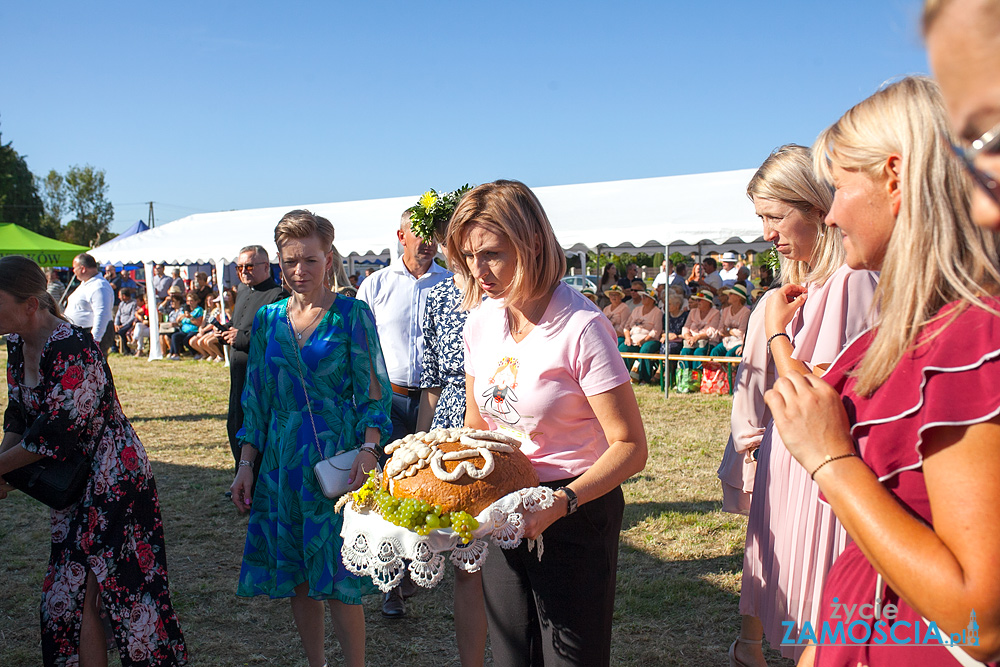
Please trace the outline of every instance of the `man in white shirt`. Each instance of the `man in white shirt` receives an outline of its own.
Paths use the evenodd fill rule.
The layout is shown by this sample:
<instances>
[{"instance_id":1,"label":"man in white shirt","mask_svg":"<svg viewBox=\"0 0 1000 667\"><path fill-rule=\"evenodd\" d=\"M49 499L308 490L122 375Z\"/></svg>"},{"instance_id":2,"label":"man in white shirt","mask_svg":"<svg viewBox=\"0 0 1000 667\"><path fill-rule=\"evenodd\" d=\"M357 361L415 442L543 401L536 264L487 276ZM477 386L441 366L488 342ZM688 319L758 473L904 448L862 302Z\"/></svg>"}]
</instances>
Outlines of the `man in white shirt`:
<instances>
[{"instance_id":1,"label":"man in white shirt","mask_svg":"<svg viewBox=\"0 0 1000 667\"><path fill-rule=\"evenodd\" d=\"M706 257L702 262L705 275L703 279L699 282L699 286L703 288L709 289L712 293L717 295L722 288L722 279L717 269L717 263L715 259L711 257Z\"/></svg>"},{"instance_id":2,"label":"man in white shirt","mask_svg":"<svg viewBox=\"0 0 1000 667\"><path fill-rule=\"evenodd\" d=\"M730 251L723 254L722 259L722 268L719 272L723 287L727 288L732 286L737 282L739 269L737 265L738 259L738 255L734 252Z\"/></svg>"},{"instance_id":3,"label":"man in white shirt","mask_svg":"<svg viewBox=\"0 0 1000 667\"><path fill-rule=\"evenodd\" d=\"M96 261L91 255L84 253L74 258L72 266L73 272L80 284L68 297L65 315L74 324L90 331L105 357L113 343L114 333L113 328L109 326L113 318L114 290L101 274Z\"/></svg>"},{"instance_id":4,"label":"man in white shirt","mask_svg":"<svg viewBox=\"0 0 1000 667\"><path fill-rule=\"evenodd\" d=\"M452 273L436 264L437 245L434 241L424 242L413 233L410 224L410 211L403 212L397 236L403 247L403 254L388 266L366 278L360 285L357 298L367 303L373 312L381 346L393 392L391 416L393 427L392 439L397 439L415 431L421 391L419 385L424 350L422 328L427 294L435 285L451 277ZM399 587L386 594L382 611L387 617L402 617L405 611Z\"/></svg>"},{"instance_id":5,"label":"man in white shirt","mask_svg":"<svg viewBox=\"0 0 1000 667\"><path fill-rule=\"evenodd\" d=\"M655 276L652 282L651 288L654 292L660 284L666 285L670 273L668 270L668 260L664 260L661 264L661 272Z\"/></svg>"}]
</instances>

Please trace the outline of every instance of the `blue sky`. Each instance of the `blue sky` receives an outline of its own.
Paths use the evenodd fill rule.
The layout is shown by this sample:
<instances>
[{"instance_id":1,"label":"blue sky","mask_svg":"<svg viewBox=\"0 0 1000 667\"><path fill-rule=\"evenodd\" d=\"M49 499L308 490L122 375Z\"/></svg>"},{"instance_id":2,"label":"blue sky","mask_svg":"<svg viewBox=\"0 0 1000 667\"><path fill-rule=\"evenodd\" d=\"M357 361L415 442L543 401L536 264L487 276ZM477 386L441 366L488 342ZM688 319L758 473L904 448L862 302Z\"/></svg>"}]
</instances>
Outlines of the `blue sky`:
<instances>
[{"instance_id":1,"label":"blue sky","mask_svg":"<svg viewBox=\"0 0 1000 667\"><path fill-rule=\"evenodd\" d=\"M53 2L34 0L0 5L0 130L37 175L87 163L106 171L116 215L114 232L147 215L147 201L154 200L158 225L197 212L399 196L513 177L534 187L756 167L776 145L789 142L809 144L822 129L889 78L928 70L918 28L920 0L809 2L587 2L332 2Z\"/></svg>"}]
</instances>

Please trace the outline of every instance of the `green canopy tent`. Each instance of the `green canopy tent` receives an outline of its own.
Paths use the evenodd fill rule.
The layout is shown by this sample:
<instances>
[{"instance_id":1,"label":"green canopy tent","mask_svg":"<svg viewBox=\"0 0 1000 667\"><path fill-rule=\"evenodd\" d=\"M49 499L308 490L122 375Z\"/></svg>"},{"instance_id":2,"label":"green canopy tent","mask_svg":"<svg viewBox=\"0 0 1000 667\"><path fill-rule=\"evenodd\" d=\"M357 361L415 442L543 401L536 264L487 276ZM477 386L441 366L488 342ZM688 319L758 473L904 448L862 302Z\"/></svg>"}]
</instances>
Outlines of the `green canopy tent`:
<instances>
[{"instance_id":1,"label":"green canopy tent","mask_svg":"<svg viewBox=\"0 0 1000 667\"><path fill-rule=\"evenodd\" d=\"M0 223L0 257L10 255L22 255L30 258L43 267L61 266L71 266L73 258L81 253L88 252L90 248L60 241L43 236L12 223Z\"/></svg>"}]
</instances>

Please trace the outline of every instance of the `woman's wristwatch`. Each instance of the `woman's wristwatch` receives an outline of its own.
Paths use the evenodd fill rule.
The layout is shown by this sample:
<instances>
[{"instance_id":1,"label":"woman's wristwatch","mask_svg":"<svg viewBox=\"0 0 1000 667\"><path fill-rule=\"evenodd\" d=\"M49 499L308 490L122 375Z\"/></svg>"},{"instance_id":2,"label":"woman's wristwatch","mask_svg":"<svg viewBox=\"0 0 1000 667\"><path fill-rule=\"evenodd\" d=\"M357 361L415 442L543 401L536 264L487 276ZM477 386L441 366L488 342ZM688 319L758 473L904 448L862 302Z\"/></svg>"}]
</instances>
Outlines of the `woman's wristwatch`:
<instances>
[{"instance_id":1,"label":"woman's wristwatch","mask_svg":"<svg viewBox=\"0 0 1000 667\"><path fill-rule=\"evenodd\" d=\"M576 512L578 508L578 498L576 493L568 487L563 486L556 489L556 491L563 491L567 497L567 508L566 517Z\"/></svg>"},{"instance_id":2,"label":"woman's wristwatch","mask_svg":"<svg viewBox=\"0 0 1000 667\"><path fill-rule=\"evenodd\" d=\"M371 442L366 442L360 447L360 451L363 452L367 451L373 455L377 460L379 457L378 449L376 444Z\"/></svg>"}]
</instances>

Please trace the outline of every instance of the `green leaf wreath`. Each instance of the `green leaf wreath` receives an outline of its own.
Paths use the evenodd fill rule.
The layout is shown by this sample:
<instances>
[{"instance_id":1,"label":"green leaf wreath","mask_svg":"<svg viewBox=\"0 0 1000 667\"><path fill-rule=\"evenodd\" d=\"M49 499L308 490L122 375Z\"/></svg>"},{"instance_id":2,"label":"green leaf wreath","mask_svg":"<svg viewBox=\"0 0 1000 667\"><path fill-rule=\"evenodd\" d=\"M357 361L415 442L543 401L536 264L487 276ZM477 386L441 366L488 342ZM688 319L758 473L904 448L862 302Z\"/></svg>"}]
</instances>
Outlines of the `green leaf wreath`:
<instances>
[{"instance_id":1,"label":"green leaf wreath","mask_svg":"<svg viewBox=\"0 0 1000 667\"><path fill-rule=\"evenodd\" d=\"M433 240L437 229L444 230L462 196L472 188L467 184L451 192L439 193L432 189L425 192L411 210L411 227L414 234L426 242Z\"/></svg>"},{"instance_id":2,"label":"green leaf wreath","mask_svg":"<svg viewBox=\"0 0 1000 667\"><path fill-rule=\"evenodd\" d=\"M775 275L780 271L780 263L779 254L776 248L774 246L765 252L764 264L770 268Z\"/></svg>"}]
</instances>

